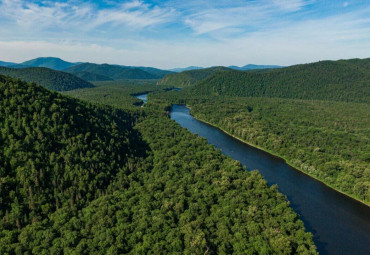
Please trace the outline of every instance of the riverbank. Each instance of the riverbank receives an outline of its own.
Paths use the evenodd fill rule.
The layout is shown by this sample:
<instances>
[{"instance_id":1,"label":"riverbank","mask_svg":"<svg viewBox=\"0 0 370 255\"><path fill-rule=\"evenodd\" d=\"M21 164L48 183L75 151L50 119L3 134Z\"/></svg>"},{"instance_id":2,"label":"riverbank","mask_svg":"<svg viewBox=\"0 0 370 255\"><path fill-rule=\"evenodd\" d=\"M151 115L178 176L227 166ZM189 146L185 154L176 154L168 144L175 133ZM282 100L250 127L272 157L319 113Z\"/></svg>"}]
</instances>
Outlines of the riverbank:
<instances>
[{"instance_id":1,"label":"riverbank","mask_svg":"<svg viewBox=\"0 0 370 255\"><path fill-rule=\"evenodd\" d=\"M304 174L321 183L335 191L344 195L370 208L370 204L367 203L350 194L344 192L318 178L318 177L307 172L302 169L298 166L293 163L289 160L282 156L274 152L269 150L250 143L232 134L226 130L222 128L199 117L200 116L191 115L197 120L216 128L228 135L242 142L243 143L262 151L266 152L269 154L282 160L287 164L296 170ZM189 105L185 105L190 109L190 113L191 111L191 106Z\"/></svg>"}]
</instances>

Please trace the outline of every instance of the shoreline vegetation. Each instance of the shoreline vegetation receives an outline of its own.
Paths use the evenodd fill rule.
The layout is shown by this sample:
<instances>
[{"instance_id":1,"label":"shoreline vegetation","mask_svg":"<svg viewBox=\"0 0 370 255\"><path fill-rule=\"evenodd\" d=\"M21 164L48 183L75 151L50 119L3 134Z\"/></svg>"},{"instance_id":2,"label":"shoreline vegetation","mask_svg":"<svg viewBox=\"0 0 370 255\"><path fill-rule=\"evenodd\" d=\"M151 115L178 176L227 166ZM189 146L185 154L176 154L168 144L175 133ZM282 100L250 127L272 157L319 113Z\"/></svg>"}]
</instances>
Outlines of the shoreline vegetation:
<instances>
[{"instance_id":1,"label":"shoreline vegetation","mask_svg":"<svg viewBox=\"0 0 370 255\"><path fill-rule=\"evenodd\" d=\"M319 179L313 175L306 172L288 160L284 157L272 151L248 142L237 136L232 134L231 133L215 124L209 122L200 118L192 113L191 110L191 106L186 104L182 104L189 108L191 116L197 120L216 128L228 135L242 142L243 143L260 150L265 152L282 160L287 164L296 170L312 178L330 188L340 193L369 207L370 207L370 204L367 204L366 202L359 199L336 188L330 185Z\"/></svg>"},{"instance_id":2,"label":"shoreline vegetation","mask_svg":"<svg viewBox=\"0 0 370 255\"><path fill-rule=\"evenodd\" d=\"M279 192L276 185L270 186L258 171L244 171L241 163L226 156L203 139L193 134L168 118L169 105L164 100L152 100L143 109L131 104L136 101L130 94L148 87L111 87L103 89L94 88L75 91L67 96L47 90L39 86L0 76L0 112L4 119L1 123L0 166L5 166L0 215L0 254L60 254L74 252L80 254L137 254L159 253L178 254L202 254L206 251L223 254L317 254L317 248L313 240L313 234L308 231L299 216L290 205L285 195ZM71 96L83 99L79 101Z\"/></svg>"},{"instance_id":3,"label":"shoreline vegetation","mask_svg":"<svg viewBox=\"0 0 370 255\"><path fill-rule=\"evenodd\" d=\"M194 89L199 85L195 85L192 89L185 89L178 94L170 93L155 93L154 98L182 104L192 105L192 115L202 120L205 120L245 141L258 146L269 152L282 158L292 166L322 182L328 186L366 205L370 205L370 171L369 167L370 157L368 150L370 144L369 135L369 105L365 103L318 100L310 100L263 97L246 97L202 95L195 94Z\"/></svg>"}]
</instances>

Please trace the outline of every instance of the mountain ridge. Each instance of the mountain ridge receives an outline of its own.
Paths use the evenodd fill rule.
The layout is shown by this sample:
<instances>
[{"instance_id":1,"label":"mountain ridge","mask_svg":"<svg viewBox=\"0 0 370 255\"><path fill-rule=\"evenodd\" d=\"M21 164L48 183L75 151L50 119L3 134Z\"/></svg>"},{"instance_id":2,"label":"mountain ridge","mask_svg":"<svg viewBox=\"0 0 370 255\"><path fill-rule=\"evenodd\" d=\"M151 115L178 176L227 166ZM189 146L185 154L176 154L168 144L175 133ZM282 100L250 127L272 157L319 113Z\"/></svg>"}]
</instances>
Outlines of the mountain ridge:
<instances>
[{"instance_id":1,"label":"mountain ridge","mask_svg":"<svg viewBox=\"0 0 370 255\"><path fill-rule=\"evenodd\" d=\"M217 95L230 96L253 97L277 97L284 98L330 100L340 101L369 102L370 98L370 58L366 59L356 59L332 61L323 61L307 64L302 64L283 68L247 71L240 71L220 72L212 74L192 87L191 93L196 93L200 95Z\"/></svg>"},{"instance_id":2,"label":"mountain ridge","mask_svg":"<svg viewBox=\"0 0 370 255\"><path fill-rule=\"evenodd\" d=\"M0 67L0 74L23 80L29 82L33 82L44 87L45 88L57 91L66 91L75 89L80 88L86 88L93 87L92 84L72 74L43 67L14 68Z\"/></svg>"},{"instance_id":3,"label":"mountain ridge","mask_svg":"<svg viewBox=\"0 0 370 255\"><path fill-rule=\"evenodd\" d=\"M200 69L185 71L178 73L171 74L167 75L163 78L156 84L160 85L163 85L179 87L188 87L193 85L209 76L214 73L222 71L231 71L232 69L226 67L220 66L216 67L212 67L208 68Z\"/></svg>"},{"instance_id":4,"label":"mountain ridge","mask_svg":"<svg viewBox=\"0 0 370 255\"><path fill-rule=\"evenodd\" d=\"M44 67L49 68L55 70L61 71L65 69L78 64L79 63L76 63L68 62L56 57L41 57L33 59L20 63L19 65L23 66L34 67Z\"/></svg>"}]
</instances>

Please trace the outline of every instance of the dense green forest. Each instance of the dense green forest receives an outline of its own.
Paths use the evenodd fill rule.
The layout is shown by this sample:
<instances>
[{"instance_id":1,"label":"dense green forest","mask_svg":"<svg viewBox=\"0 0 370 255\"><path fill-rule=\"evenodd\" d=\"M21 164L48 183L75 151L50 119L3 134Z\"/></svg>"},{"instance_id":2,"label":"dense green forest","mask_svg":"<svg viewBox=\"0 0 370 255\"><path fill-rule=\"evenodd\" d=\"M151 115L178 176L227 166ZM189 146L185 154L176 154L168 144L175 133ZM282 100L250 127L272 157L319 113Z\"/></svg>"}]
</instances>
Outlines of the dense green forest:
<instances>
[{"instance_id":1,"label":"dense green forest","mask_svg":"<svg viewBox=\"0 0 370 255\"><path fill-rule=\"evenodd\" d=\"M73 97L85 100L90 102L113 106L119 108L129 110L137 110L137 106L142 105L142 101L131 95L133 95L142 93L158 91L162 91L168 87L159 86L155 86L156 81L148 80L130 80L126 81L116 81L94 82L95 87L93 88L72 90L72 91L63 92L63 94L72 96Z\"/></svg>"},{"instance_id":2,"label":"dense green forest","mask_svg":"<svg viewBox=\"0 0 370 255\"><path fill-rule=\"evenodd\" d=\"M81 72L88 72L94 74L99 75L110 78L114 80L135 79L160 79L165 75L171 72L158 69L154 68L144 67L138 67L124 66L104 64L83 63L66 69L65 71L73 74L77 74ZM106 80L105 78L101 80Z\"/></svg>"},{"instance_id":3,"label":"dense green forest","mask_svg":"<svg viewBox=\"0 0 370 255\"><path fill-rule=\"evenodd\" d=\"M204 97L191 95L184 93L169 93L154 94L150 97L165 100L175 103L187 104L191 106L191 113L197 118L210 123L255 146L259 147L285 159L292 165L332 187L368 204L370 203L370 138L370 104L354 103L270 98L254 98L220 97L212 96Z\"/></svg>"},{"instance_id":4,"label":"dense green forest","mask_svg":"<svg viewBox=\"0 0 370 255\"><path fill-rule=\"evenodd\" d=\"M184 87L188 87L195 84L200 81L215 73L224 71L228 71L233 70L226 67L218 66L220 67L215 67L200 69L191 70L185 71L178 73L166 75L165 77L158 82L158 85L171 86L183 88Z\"/></svg>"},{"instance_id":5,"label":"dense green forest","mask_svg":"<svg viewBox=\"0 0 370 255\"><path fill-rule=\"evenodd\" d=\"M73 72L73 76L74 75L82 79L90 82L99 81L109 81L113 80L113 79L107 76L102 75L85 71L80 71L82 72Z\"/></svg>"},{"instance_id":6,"label":"dense green forest","mask_svg":"<svg viewBox=\"0 0 370 255\"><path fill-rule=\"evenodd\" d=\"M218 72L212 75L198 83L192 89L192 94L204 95L240 96L247 97L279 97L284 98L307 99L329 100L355 102L370 102L370 59L350 59L352 60L324 61L310 64L298 65L284 68L254 71L247 71L241 72L237 71L223 72Z\"/></svg>"},{"instance_id":7,"label":"dense green forest","mask_svg":"<svg viewBox=\"0 0 370 255\"><path fill-rule=\"evenodd\" d=\"M317 254L310 234L305 232L302 222L290 207L284 195L280 194L275 186L269 187L257 171L248 172L236 161L224 156L204 140L182 128L168 117L166 103L153 100L140 109L126 111L106 106L99 106L73 99L35 85L0 76L0 151L1 187L0 254L127 254L167 253L172 254L227 254L231 253L266 254ZM89 95L90 101L112 96L102 94L98 91L95 96Z\"/></svg>"},{"instance_id":8,"label":"dense green forest","mask_svg":"<svg viewBox=\"0 0 370 255\"><path fill-rule=\"evenodd\" d=\"M73 75L72 74L41 67L23 68L14 68L0 67L0 74L9 76L14 78L18 78L25 81L30 82L34 82L48 89L58 91L66 91L81 88L86 88L93 87L92 84Z\"/></svg>"}]
</instances>

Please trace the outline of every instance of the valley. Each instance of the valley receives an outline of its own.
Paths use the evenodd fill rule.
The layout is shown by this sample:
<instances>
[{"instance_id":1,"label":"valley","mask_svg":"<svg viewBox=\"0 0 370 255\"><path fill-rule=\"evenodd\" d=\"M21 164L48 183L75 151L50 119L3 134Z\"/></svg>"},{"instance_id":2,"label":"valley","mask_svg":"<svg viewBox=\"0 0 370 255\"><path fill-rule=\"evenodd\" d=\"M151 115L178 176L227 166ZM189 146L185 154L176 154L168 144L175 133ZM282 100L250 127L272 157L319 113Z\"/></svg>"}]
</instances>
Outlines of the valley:
<instances>
[{"instance_id":1,"label":"valley","mask_svg":"<svg viewBox=\"0 0 370 255\"><path fill-rule=\"evenodd\" d=\"M2 131L1 164L4 168L2 185L4 193L0 240L2 253L22 252L62 254L74 250L83 255L98 252L135 253L203 253L208 250L217 253L285 253L326 254L368 254L369 207L367 150L369 143L367 85L356 87L363 98L358 103L354 96L347 95L347 100L328 100L338 98L334 93L327 100L277 97L268 94L264 97L232 95L203 94L205 83L211 77L236 72L222 69L214 72L207 70L195 76L197 80L177 86L162 83L155 79L136 79L91 81L91 86L63 91L59 93L49 91L41 87L2 76ZM367 81L365 72L363 78L357 76L356 80L348 80L345 84ZM213 127L194 119L187 108L178 104L188 104L195 118L210 123ZM248 145L244 141L287 160L282 160ZM364 204L326 187L323 183L355 198ZM272 69L268 71L243 71L257 76L265 72L276 72ZM319 182L291 167L287 163L323 182ZM215 127L222 129L244 142L234 139ZM278 68L279 72L288 72L292 68ZM33 239L33 233L46 238ZM102 156L107 154L112 158L102 160ZM37 99L43 97L44 103L40 105ZM323 84L329 92L332 85ZM106 236L106 242L97 241ZM40 116L30 113L40 111ZM15 160L17 154L23 161ZM9 131L15 126L15 134Z\"/></svg>"}]
</instances>

